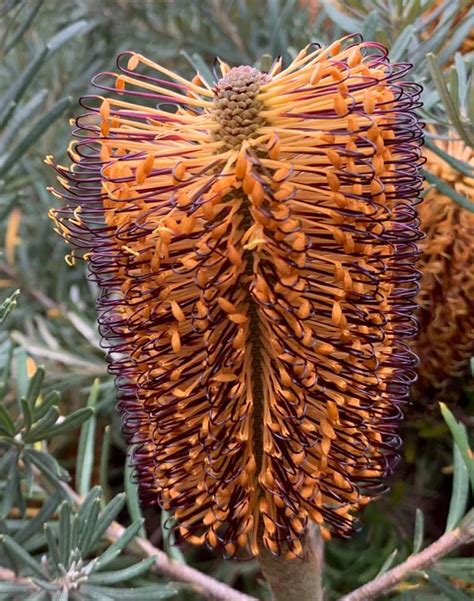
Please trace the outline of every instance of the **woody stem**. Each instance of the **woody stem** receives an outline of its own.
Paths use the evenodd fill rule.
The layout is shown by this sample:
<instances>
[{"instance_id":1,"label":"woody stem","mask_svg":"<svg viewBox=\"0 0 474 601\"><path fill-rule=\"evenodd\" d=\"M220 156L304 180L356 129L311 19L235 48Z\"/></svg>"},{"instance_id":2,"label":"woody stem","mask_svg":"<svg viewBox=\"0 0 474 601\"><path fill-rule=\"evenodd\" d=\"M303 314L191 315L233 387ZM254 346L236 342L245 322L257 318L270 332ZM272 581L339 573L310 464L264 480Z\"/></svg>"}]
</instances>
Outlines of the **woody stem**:
<instances>
[{"instance_id":1,"label":"woody stem","mask_svg":"<svg viewBox=\"0 0 474 601\"><path fill-rule=\"evenodd\" d=\"M316 527L311 524L308 528L303 542L304 558L286 559L283 554L277 557L261 545L258 558L262 570L267 580L272 596L272 601L288 601L292 600L305 601L323 601L322 579L323 565L323 541Z\"/></svg>"}]
</instances>

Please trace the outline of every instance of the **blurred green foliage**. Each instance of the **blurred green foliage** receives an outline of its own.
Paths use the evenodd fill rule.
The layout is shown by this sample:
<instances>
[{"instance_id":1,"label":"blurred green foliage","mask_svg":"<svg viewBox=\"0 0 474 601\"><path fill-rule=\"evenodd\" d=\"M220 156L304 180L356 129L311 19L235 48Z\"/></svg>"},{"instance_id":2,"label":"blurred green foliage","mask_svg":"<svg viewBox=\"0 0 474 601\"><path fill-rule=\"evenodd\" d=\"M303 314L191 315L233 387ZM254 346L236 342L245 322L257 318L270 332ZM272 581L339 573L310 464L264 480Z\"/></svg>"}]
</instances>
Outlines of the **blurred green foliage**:
<instances>
[{"instance_id":1,"label":"blurred green foliage","mask_svg":"<svg viewBox=\"0 0 474 601\"><path fill-rule=\"evenodd\" d=\"M363 0L308 2L293 0L135 0L64 0L3 0L0 6L0 229L3 241L0 259L0 372L0 566L32 578L31 582L0 582L0 599L69 599L53 583L71 573L82 583L70 599L167 598L175 593L148 570L150 561L138 563L128 551L129 539L143 527L134 484L130 481L126 452L114 407L115 397L96 327L95 288L87 280L84 266L69 267L65 262L66 246L53 232L47 214L54 201L45 188L53 183L51 170L42 165L45 154L65 162L70 130L68 119L80 114L76 98L91 92L90 78L96 72L113 68L115 54L128 48L143 53L189 76L196 69L211 82L215 55L232 64L259 64L264 55L281 56L287 61L309 42L324 43L357 31L390 47L392 59L414 63L413 78L424 85L423 120L443 131L453 127L465 143L472 146L474 107L473 47L474 7L462 0ZM327 545L326 584L332 599L374 577L457 523L472 500L472 463L467 432L473 421L467 410L472 401L468 390L453 414L444 406L443 419L437 410L410 411L405 430L405 461L392 484L392 494L365 510L362 532L350 541L334 541ZM147 510L145 525L148 536L177 560L188 563L233 586L265 599L268 595L255 562L227 563L201 549L174 549L165 536L167 516ZM446 558L425 578L415 577L391 597L402 600L462 599L474 592L474 560ZM101 537L111 520L117 518L130 525L124 545L105 546ZM465 208L470 202L429 172L426 179ZM442 153L428 138L427 145L453 168L472 177L472 167ZM68 481L85 499L79 509L65 494L61 484ZM181 588L179 599L197 598L196 593ZM131 597L130 586L141 586L139 597ZM127 504L121 491L127 490Z\"/></svg>"}]
</instances>

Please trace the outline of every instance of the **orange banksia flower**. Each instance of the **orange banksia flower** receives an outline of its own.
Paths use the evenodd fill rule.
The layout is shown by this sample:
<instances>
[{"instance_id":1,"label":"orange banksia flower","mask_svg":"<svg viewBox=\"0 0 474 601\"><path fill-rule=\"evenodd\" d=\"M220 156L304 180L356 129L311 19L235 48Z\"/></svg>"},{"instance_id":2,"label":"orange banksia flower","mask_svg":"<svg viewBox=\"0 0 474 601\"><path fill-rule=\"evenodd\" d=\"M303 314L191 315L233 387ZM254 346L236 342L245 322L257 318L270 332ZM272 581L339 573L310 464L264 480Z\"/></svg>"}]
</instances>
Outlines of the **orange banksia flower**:
<instances>
[{"instance_id":1,"label":"orange banksia flower","mask_svg":"<svg viewBox=\"0 0 474 601\"><path fill-rule=\"evenodd\" d=\"M420 357L418 391L428 391L433 387L447 390L451 379L468 375L470 358L474 355L474 213L457 205L452 199L445 196L435 188L431 188L420 208L421 226L426 235L421 245L422 253L420 268L423 273L419 298L419 308L420 333L414 344ZM462 174L443 161L434 152L425 149L426 169L452 186L474 204L474 178ZM435 142L444 152L474 167L474 153L452 132L446 140L440 139Z\"/></svg>"},{"instance_id":2,"label":"orange banksia flower","mask_svg":"<svg viewBox=\"0 0 474 601\"><path fill-rule=\"evenodd\" d=\"M414 111L419 104L420 87L402 80L410 66L390 63L385 48L351 37L324 48L306 47L286 69L277 60L267 74L248 66L232 68L220 62L221 77L211 87L198 74L191 82L138 54L128 52L118 56L118 73L101 73L93 83L106 94L81 100L88 113L77 118L76 142L70 147L71 168L56 165L66 206L51 212L58 231L84 255L101 290L98 302L100 331L109 348L110 370L117 378L125 434L135 446L134 464L143 499L173 511L179 539L220 549L228 556L258 553L257 532L270 552L300 555L307 520L316 521L325 537L352 533L355 510L384 489L384 480L391 471L399 442L396 429L417 362L406 341L416 330L413 317L418 275L415 267L419 229L414 204L422 186L419 174L421 129Z\"/></svg>"}]
</instances>

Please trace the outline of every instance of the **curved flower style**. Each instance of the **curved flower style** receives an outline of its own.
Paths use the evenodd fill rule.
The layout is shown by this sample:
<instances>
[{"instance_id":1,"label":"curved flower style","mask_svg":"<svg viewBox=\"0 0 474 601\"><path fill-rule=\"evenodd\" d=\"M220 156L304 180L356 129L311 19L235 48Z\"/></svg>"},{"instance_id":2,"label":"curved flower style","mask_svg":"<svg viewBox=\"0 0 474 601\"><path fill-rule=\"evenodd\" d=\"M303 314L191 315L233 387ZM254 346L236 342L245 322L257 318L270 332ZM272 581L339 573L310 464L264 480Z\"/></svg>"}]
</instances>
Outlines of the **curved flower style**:
<instances>
[{"instance_id":1,"label":"curved flower style","mask_svg":"<svg viewBox=\"0 0 474 601\"><path fill-rule=\"evenodd\" d=\"M220 549L228 556L258 553L257 532L270 552L301 555L301 542L308 519L320 524L323 535L352 533L354 510L382 491L400 443L395 430L417 363L405 340L417 330L412 315L417 288L417 241L420 236L414 204L422 185L419 175L421 129L416 117L420 87L402 80L410 66L390 64L384 47L347 38L324 48L305 48L285 70L277 60L269 73L219 63L222 76L212 88L198 76L190 82L139 54L124 53L118 57L118 73L101 73L93 82L108 95L82 99L87 114L77 119L79 140L70 148L71 169L56 165L67 206L51 212L58 231L84 253L101 291L98 301L100 330L110 350L110 371L117 376L125 434L135 446L134 464L144 499L173 511L179 539Z\"/></svg>"},{"instance_id":2,"label":"curved flower style","mask_svg":"<svg viewBox=\"0 0 474 601\"><path fill-rule=\"evenodd\" d=\"M451 379L468 375L470 358L474 355L474 213L462 208L433 187L428 193L420 210L421 225L426 235L421 245L422 253L420 268L423 274L420 293L418 299L420 306L418 315L420 323L420 333L414 344L420 357L418 391L426 391L433 387L447 390ZM463 175L443 161L432 151L425 149L426 168L474 203L474 179ZM449 155L470 164L474 169L474 153L452 131L447 140L436 140L436 145Z\"/></svg>"}]
</instances>

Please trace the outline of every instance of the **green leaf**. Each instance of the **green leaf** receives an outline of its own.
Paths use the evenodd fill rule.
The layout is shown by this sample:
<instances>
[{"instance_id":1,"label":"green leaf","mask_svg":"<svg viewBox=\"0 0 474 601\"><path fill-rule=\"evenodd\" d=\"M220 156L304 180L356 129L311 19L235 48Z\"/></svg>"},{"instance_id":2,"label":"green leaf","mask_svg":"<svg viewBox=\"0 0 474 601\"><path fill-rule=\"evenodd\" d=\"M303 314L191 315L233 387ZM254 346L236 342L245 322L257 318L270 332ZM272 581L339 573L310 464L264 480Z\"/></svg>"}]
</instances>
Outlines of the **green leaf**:
<instances>
[{"instance_id":1,"label":"green leaf","mask_svg":"<svg viewBox=\"0 0 474 601\"><path fill-rule=\"evenodd\" d=\"M446 532L453 530L464 515L466 510L469 494L469 476L467 468L458 446L454 443L453 452L453 460L454 470L452 491L446 528Z\"/></svg>"},{"instance_id":2,"label":"green leaf","mask_svg":"<svg viewBox=\"0 0 474 601\"><path fill-rule=\"evenodd\" d=\"M325 11L333 22L339 27L346 32L350 34L361 31L362 25L360 21L355 19L351 17L345 13L338 10L332 0L323 0L323 6Z\"/></svg>"},{"instance_id":3,"label":"green leaf","mask_svg":"<svg viewBox=\"0 0 474 601\"><path fill-rule=\"evenodd\" d=\"M6 408L0 403L0 426L5 432L9 436L14 437L16 433L16 429L13 421Z\"/></svg>"},{"instance_id":4,"label":"green leaf","mask_svg":"<svg viewBox=\"0 0 474 601\"><path fill-rule=\"evenodd\" d=\"M389 570L392 566L398 554L398 549L394 549L385 561L381 567L379 571L376 576L377 577L383 574Z\"/></svg>"},{"instance_id":5,"label":"green leaf","mask_svg":"<svg viewBox=\"0 0 474 601\"><path fill-rule=\"evenodd\" d=\"M452 60L453 55L460 47L463 42L469 35L469 33L474 24L474 12L471 10L469 14L463 16L462 20L454 30L451 35L445 38L446 44L438 56L438 59L441 64L445 64L448 60Z\"/></svg>"},{"instance_id":6,"label":"green leaf","mask_svg":"<svg viewBox=\"0 0 474 601\"><path fill-rule=\"evenodd\" d=\"M103 568L116 558L122 551L136 536L143 524L143 520L132 524L128 527L125 530L114 543L107 548L99 557L96 564L95 571L100 570Z\"/></svg>"},{"instance_id":7,"label":"green leaf","mask_svg":"<svg viewBox=\"0 0 474 601\"><path fill-rule=\"evenodd\" d=\"M52 406L58 406L61 399L60 394L57 390L49 392L43 399L40 395L36 400L34 411L35 421L41 419L48 411Z\"/></svg>"},{"instance_id":8,"label":"green leaf","mask_svg":"<svg viewBox=\"0 0 474 601\"><path fill-rule=\"evenodd\" d=\"M109 425L107 425L104 430L102 441L99 472L100 474L100 483L103 493L103 501L105 504L105 492L108 488L108 478L109 460L111 444L111 430Z\"/></svg>"},{"instance_id":9,"label":"green leaf","mask_svg":"<svg viewBox=\"0 0 474 601\"><path fill-rule=\"evenodd\" d=\"M12 467L12 465L17 463L18 457L18 448L15 446L11 446L3 455L0 459L0 477L6 479L5 477L6 475Z\"/></svg>"},{"instance_id":10,"label":"green leaf","mask_svg":"<svg viewBox=\"0 0 474 601\"><path fill-rule=\"evenodd\" d=\"M409 25L403 29L398 37L392 45L390 51L390 57L391 61L396 62L400 61L403 57L407 49L409 44L414 38L415 33L415 29L413 25Z\"/></svg>"},{"instance_id":11,"label":"green leaf","mask_svg":"<svg viewBox=\"0 0 474 601\"><path fill-rule=\"evenodd\" d=\"M194 53L191 55L182 48L179 53L186 58L186 59L196 71L204 82L206 82L209 86L213 85L214 78L212 73L205 62L202 58L198 53Z\"/></svg>"},{"instance_id":12,"label":"green leaf","mask_svg":"<svg viewBox=\"0 0 474 601\"><path fill-rule=\"evenodd\" d=\"M84 20L79 20L67 26L52 37L49 41L47 45L51 52L55 52L64 44L68 42L75 37L86 33L96 26L96 23Z\"/></svg>"},{"instance_id":13,"label":"green leaf","mask_svg":"<svg viewBox=\"0 0 474 601\"><path fill-rule=\"evenodd\" d=\"M104 585L121 583L134 578L146 572L148 572L151 567L156 561L156 557L150 557L121 570L105 572L97 572L90 575L87 581L92 584L97 584Z\"/></svg>"},{"instance_id":14,"label":"green leaf","mask_svg":"<svg viewBox=\"0 0 474 601\"><path fill-rule=\"evenodd\" d=\"M94 463L94 450L96 423L96 418L94 414L82 425L79 441L76 464L76 490L82 496L86 496L90 489L92 472ZM90 392L86 406L94 412L98 395L100 382L99 379L95 379Z\"/></svg>"},{"instance_id":15,"label":"green leaf","mask_svg":"<svg viewBox=\"0 0 474 601\"><path fill-rule=\"evenodd\" d=\"M43 366L38 366L32 378L30 379L26 396L27 401L29 402L33 408L40 393L44 380L45 374L45 370Z\"/></svg>"},{"instance_id":16,"label":"green leaf","mask_svg":"<svg viewBox=\"0 0 474 601\"><path fill-rule=\"evenodd\" d=\"M154 585L142 587L130 588L118 588L90 585L86 584L81 587L81 592L89 594L93 599L97 598L93 595L102 594L109 595L114 599L126 601L137 601L138 598L141 601L156 601L162 599L169 599L175 596L177 591L168 585Z\"/></svg>"},{"instance_id":17,"label":"green leaf","mask_svg":"<svg viewBox=\"0 0 474 601\"><path fill-rule=\"evenodd\" d=\"M429 172L424 169L420 169L423 176L428 182L432 184L443 194L451 198L455 202L463 208L471 212L474 212L474 204L469 199L455 191L452 187L436 176Z\"/></svg>"},{"instance_id":18,"label":"green leaf","mask_svg":"<svg viewBox=\"0 0 474 601\"><path fill-rule=\"evenodd\" d=\"M21 398L20 401L23 419L24 429L25 434L30 431L32 425L33 417L30 406L26 398Z\"/></svg>"},{"instance_id":19,"label":"green leaf","mask_svg":"<svg viewBox=\"0 0 474 601\"><path fill-rule=\"evenodd\" d=\"M0 163L0 177L4 176L18 161L26 152L41 136L51 125L57 119L63 114L65 110L71 106L72 102L71 96L58 100L55 105L44 115L35 122L27 132L23 135L6 156L4 155Z\"/></svg>"},{"instance_id":20,"label":"green leaf","mask_svg":"<svg viewBox=\"0 0 474 601\"><path fill-rule=\"evenodd\" d=\"M45 61L49 53L49 50L46 46L30 63L21 73L5 94L1 97L0 104L1 109L0 110L0 129L3 127L11 107L12 103L17 104L29 85L32 83L40 68Z\"/></svg>"},{"instance_id":21,"label":"green leaf","mask_svg":"<svg viewBox=\"0 0 474 601\"><path fill-rule=\"evenodd\" d=\"M474 558L461 558L458 557L454 558L446 558L441 560L436 563L436 570L443 575L448 577L461 579L467 582L474 583Z\"/></svg>"},{"instance_id":22,"label":"green leaf","mask_svg":"<svg viewBox=\"0 0 474 601\"><path fill-rule=\"evenodd\" d=\"M14 540L9 535L0 535L0 543L11 555L14 558L18 561L23 568L27 567L36 575L44 578L45 574L41 565L24 549Z\"/></svg>"},{"instance_id":23,"label":"green leaf","mask_svg":"<svg viewBox=\"0 0 474 601\"><path fill-rule=\"evenodd\" d=\"M100 500L101 496L101 486L94 486L88 493L87 495L80 505L78 512L81 521L86 522L89 520L89 514L93 505L96 500Z\"/></svg>"},{"instance_id":24,"label":"green leaf","mask_svg":"<svg viewBox=\"0 0 474 601\"><path fill-rule=\"evenodd\" d=\"M16 387L17 399L20 399L22 397L26 397L28 389L29 384L28 369L28 356L24 348L18 348L15 353L16 357Z\"/></svg>"},{"instance_id":25,"label":"green leaf","mask_svg":"<svg viewBox=\"0 0 474 601\"><path fill-rule=\"evenodd\" d=\"M19 288L10 295L4 300L0 306L0 325L10 313L17 305L17 299L20 293Z\"/></svg>"},{"instance_id":26,"label":"green leaf","mask_svg":"<svg viewBox=\"0 0 474 601\"><path fill-rule=\"evenodd\" d=\"M23 544L36 533L53 514L56 510L61 498L57 491L53 495L48 497L36 515L28 520L26 526L18 530L13 537L18 544Z\"/></svg>"},{"instance_id":27,"label":"green leaf","mask_svg":"<svg viewBox=\"0 0 474 601\"><path fill-rule=\"evenodd\" d=\"M15 462L11 465L3 492L2 501L0 507L0 519L5 518L13 507L21 504L21 513L23 514L25 509L23 496L21 490L21 485L17 463L18 459L18 454Z\"/></svg>"},{"instance_id":28,"label":"green leaf","mask_svg":"<svg viewBox=\"0 0 474 601\"><path fill-rule=\"evenodd\" d=\"M456 421L452 413L444 403L439 403L443 417L449 428L455 442L458 447L467 468L467 469L471 483L472 492L474 493L474 459L473 454L469 446L466 429L464 425Z\"/></svg>"},{"instance_id":29,"label":"green leaf","mask_svg":"<svg viewBox=\"0 0 474 601\"><path fill-rule=\"evenodd\" d=\"M417 508L416 511L415 525L413 541L413 552L414 554L418 553L421 549L423 544L424 538L424 514L421 509Z\"/></svg>"},{"instance_id":30,"label":"green leaf","mask_svg":"<svg viewBox=\"0 0 474 601\"><path fill-rule=\"evenodd\" d=\"M163 541L165 550L168 555L174 560L182 564L186 564L186 560L181 550L175 543L175 537L173 532L167 524L170 519L172 519L170 513L165 510L161 510L161 526L163 534Z\"/></svg>"},{"instance_id":31,"label":"green leaf","mask_svg":"<svg viewBox=\"0 0 474 601\"><path fill-rule=\"evenodd\" d=\"M436 154L452 167L467 177L474 178L474 169L468 162L462 161L447 153L442 149L431 141L430 137L426 136L424 141L426 147Z\"/></svg>"},{"instance_id":32,"label":"green leaf","mask_svg":"<svg viewBox=\"0 0 474 601\"><path fill-rule=\"evenodd\" d=\"M469 596L458 588L454 586L447 580L434 570L430 568L426 570L430 583L442 593L449 599L453 601L468 601L473 599Z\"/></svg>"},{"instance_id":33,"label":"green leaf","mask_svg":"<svg viewBox=\"0 0 474 601\"><path fill-rule=\"evenodd\" d=\"M45 451L39 451L35 449L29 448L25 451L25 455L50 481L50 482L56 486L60 486L60 481L69 481L69 475L67 471L63 469L54 457Z\"/></svg>"},{"instance_id":34,"label":"green leaf","mask_svg":"<svg viewBox=\"0 0 474 601\"><path fill-rule=\"evenodd\" d=\"M23 17L18 28L13 35L6 45L3 52L4 56L12 49L23 36L24 34L30 26L43 3L44 0L37 0L31 8L29 12Z\"/></svg>"},{"instance_id":35,"label":"green leaf","mask_svg":"<svg viewBox=\"0 0 474 601\"><path fill-rule=\"evenodd\" d=\"M60 557L58 545L52 529L49 524L44 524L44 530L48 546L49 552L53 561L50 562L55 569L55 572L58 573L58 567L61 562Z\"/></svg>"},{"instance_id":36,"label":"green leaf","mask_svg":"<svg viewBox=\"0 0 474 601\"><path fill-rule=\"evenodd\" d=\"M125 503L125 493L121 493L112 499L101 513L98 520L97 526L89 544L88 550L92 550L99 542L107 529L122 509Z\"/></svg>"},{"instance_id":37,"label":"green leaf","mask_svg":"<svg viewBox=\"0 0 474 601\"><path fill-rule=\"evenodd\" d=\"M474 144L474 137L465 128L460 116L459 109L449 92L443 75L436 61L435 56L431 53L427 53L426 58L434 83L449 117L451 122L467 145L472 147Z\"/></svg>"},{"instance_id":38,"label":"green leaf","mask_svg":"<svg viewBox=\"0 0 474 601\"><path fill-rule=\"evenodd\" d=\"M133 470L132 463L133 445L129 445L125 461L124 478L124 484L126 495L127 505L132 521L135 522L141 520L142 516L138 493L138 486L133 480ZM146 536L144 529L140 533L141 538Z\"/></svg>"},{"instance_id":39,"label":"green leaf","mask_svg":"<svg viewBox=\"0 0 474 601\"><path fill-rule=\"evenodd\" d=\"M50 439L67 433L75 429L87 420L93 415L94 411L88 407L84 407L65 417L62 422L51 427L43 436L44 439Z\"/></svg>"},{"instance_id":40,"label":"green leaf","mask_svg":"<svg viewBox=\"0 0 474 601\"><path fill-rule=\"evenodd\" d=\"M59 532L60 534L58 542L58 546L60 562L67 570L68 568L72 549L71 546L71 508L68 502L63 502L60 508L59 515Z\"/></svg>"},{"instance_id":41,"label":"green leaf","mask_svg":"<svg viewBox=\"0 0 474 601\"><path fill-rule=\"evenodd\" d=\"M59 417L59 413L58 408L54 406L49 408L45 414L39 419L35 423L31 428L30 431L23 436L24 441L29 444L42 440L45 433L49 431L52 426L56 423Z\"/></svg>"},{"instance_id":42,"label":"green leaf","mask_svg":"<svg viewBox=\"0 0 474 601\"><path fill-rule=\"evenodd\" d=\"M26 593L30 593L32 590L32 586L28 584L24 584L12 582L4 581L0 581L0 594ZM25 599L27 597L22 597ZM30 599L30 597L27 598Z\"/></svg>"},{"instance_id":43,"label":"green leaf","mask_svg":"<svg viewBox=\"0 0 474 601\"><path fill-rule=\"evenodd\" d=\"M81 519L82 529L79 538L78 545L84 555L91 546L91 542L97 526L101 504L101 498L96 498L91 505L86 518L85 514Z\"/></svg>"}]
</instances>

